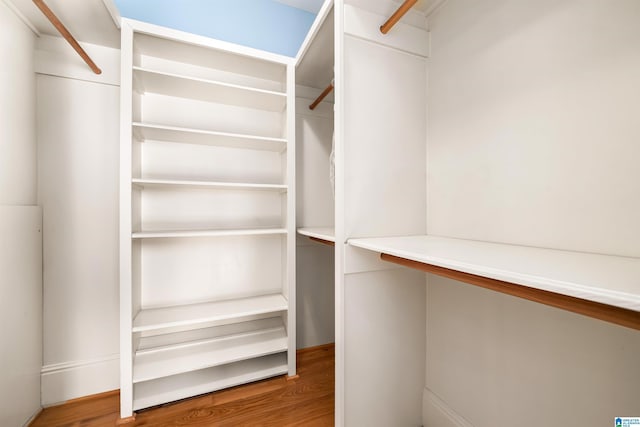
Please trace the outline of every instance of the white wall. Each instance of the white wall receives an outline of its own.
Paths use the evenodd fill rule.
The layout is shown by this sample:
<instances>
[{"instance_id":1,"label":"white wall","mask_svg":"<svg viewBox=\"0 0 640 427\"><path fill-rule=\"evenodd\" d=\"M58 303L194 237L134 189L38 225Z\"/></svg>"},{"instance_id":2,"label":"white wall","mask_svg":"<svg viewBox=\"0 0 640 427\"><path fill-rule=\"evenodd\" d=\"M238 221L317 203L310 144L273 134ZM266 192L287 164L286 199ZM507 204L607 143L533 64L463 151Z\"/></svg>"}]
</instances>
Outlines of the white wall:
<instances>
[{"instance_id":1,"label":"white wall","mask_svg":"<svg viewBox=\"0 0 640 427\"><path fill-rule=\"evenodd\" d=\"M8 427L22 426L40 410L40 370L42 363L42 258L41 209L36 206L0 206L0 286L0 337L2 344L0 351L0 425Z\"/></svg>"},{"instance_id":2,"label":"white wall","mask_svg":"<svg viewBox=\"0 0 640 427\"><path fill-rule=\"evenodd\" d=\"M429 20L433 50L429 61L427 227L428 234L619 255L640 257L640 197L638 100L640 96L640 25L640 3L633 0L491 1L451 0ZM551 308L436 277L429 277L427 294L427 363L424 423L428 426L472 425L489 427L515 421L518 426L562 425L611 426L614 416L640 414L637 385L640 380L640 333Z\"/></svg>"},{"instance_id":3,"label":"white wall","mask_svg":"<svg viewBox=\"0 0 640 427\"><path fill-rule=\"evenodd\" d=\"M34 57L35 36L27 26L8 8L4 2L0 2L0 54L4 59L4 66L0 68L0 141L0 204L13 205L33 205L36 201L36 150L35 127L35 90Z\"/></svg>"},{"instance_id":4,"label":"white wall","mask_svg":"<svg viewBox=\"0 0 640 427\"><path fill-rule=\"evenodd\" d=\"M40 410L40 369L42 362L42 316L41 211L35 206L36 196L35 84L34 63L33 57L35 37L31 31L4 3L0 1L0 57L4 58L3 65L0 69L0 300L0 406L0 425L10 427L23 426Z\"/></svg>"},{"instance_id":5,"label":"white wall","mask_svg":"<svg viewBox=\"0 0 640 427\"><path fill-rule=\"evenodd\" d=\"M38 177L38 200L43 209L44 305L44 366L42 370L42 403L47 405L82 396L119 388L118 342L119 320L118 265L118 199L119 96L118 75L119 51L92 45L84 45L104 71L102 76L94 76L71 49L65 50L64 39L44 37L38 41L37 61Z\"/></svg>"},{"instance_id":6,"label":"white wall","mask_svg":"<svg viewBox=\"0 0 640 427\"><path fill-rule=\"evenodd\" d=\"M547 0L533 3L522 0L494 0L480 3L461 0L449 1L431 20L432 56L429 66L428 227L431 234L627 256L640 256L640 227L637 220L640 207L640 174L637 161L640 152L640 122L638 116L640 57L637 47L640 40L640 3L634 0L603 2L596 0Z\"/></svg>"}]
</instances>

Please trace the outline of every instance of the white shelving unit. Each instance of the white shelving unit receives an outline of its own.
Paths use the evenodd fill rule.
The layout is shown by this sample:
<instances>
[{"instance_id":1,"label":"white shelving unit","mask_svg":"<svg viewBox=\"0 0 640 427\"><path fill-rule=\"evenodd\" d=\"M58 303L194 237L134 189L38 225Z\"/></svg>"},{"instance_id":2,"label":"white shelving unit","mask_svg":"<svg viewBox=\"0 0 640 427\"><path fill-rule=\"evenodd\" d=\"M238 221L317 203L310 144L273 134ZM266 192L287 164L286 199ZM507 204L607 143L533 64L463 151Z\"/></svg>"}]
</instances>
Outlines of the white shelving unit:
<instances>
[{"instance_id":1,"label":"white shelving unit","mask_svg":"<svg viewBox=\"0 0 640 427\"><path fill-rule=\"evenodd\" d=\"M130 418L135 410L280 374L295 375L295 140L294 123L295 101L292 59L126 19L122 26L121 148L121 418Z\"/></svg>"}]
</instances>

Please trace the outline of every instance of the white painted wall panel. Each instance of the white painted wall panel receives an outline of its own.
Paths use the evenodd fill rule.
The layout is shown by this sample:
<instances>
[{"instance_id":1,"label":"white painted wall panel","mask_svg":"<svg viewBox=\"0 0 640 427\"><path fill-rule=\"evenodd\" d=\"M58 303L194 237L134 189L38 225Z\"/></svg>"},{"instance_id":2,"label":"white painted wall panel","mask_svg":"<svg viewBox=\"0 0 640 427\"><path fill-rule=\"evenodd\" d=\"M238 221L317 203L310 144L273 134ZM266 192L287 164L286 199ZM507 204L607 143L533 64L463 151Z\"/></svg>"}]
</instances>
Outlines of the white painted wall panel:
<instances>
[{"instance_id":1,"label":"white painted wall panel","mask_svg":"<svg viewBox=\"0 0 640 427\"><path fill-rule=\"evenodd\" d=\"M215 131L245 134L259 136L280 138L285 137L282 125L284 118L284 114L280 113L241 107L224 104L212 103L162 95L148 92L142 97L134 97L134 106L139 98L143 98L140 110L134 108L134 121L139 120L148 123Z\"/></svg>"},{"instance_id":2,"label":"white painted wall panel","mask_svg":"<svg viewBox=\"0 0 640 427\"><path fill-rule=\"evenodd\" d=\"M418 57L349 36L345 36L344 154L345 210L346 234L348 238L419 234L425 234L426 172L425 148L426 128L426 60Z\"/></svg>"},{"instance_id":3,"label":"white painted wall panel","mask_svg":"<svg viewBox=\"0 0 640 427\"><path fill-rule=\"evenodd\" d=\"M263 294L282 292L282 250L284 237L277 235L251 236L195 238L149 239L143 241L141 262L142 280L142 307L145 308L238 298Z\"/></svg>"},{"instance_id":4,"label":"white painted wall panel","mask_svg":"<svg viewBox=\"0 0 640 427\"><path fill-rule=\"evenodd\" d=\"M333 247L310 241L306 238L301 238L307 241L297 247L297 276L296 280L297 286L297 348L305 348L335 342L334 279L334 251Z\"/></svg>"},{"instance_id":5,"label":"white painted wall panel","mask_svg":"<svg viewBox=\"0 0 640 427\"><path fill-rule=\"evenodd\" d=\"M8 427L18 427L23 425L40 410L40 369L42 365L42 236L41 229L42 213L40 207L30 206L0 206L0 339L2 343L0 350L0 425ZM4 6L0 3L0 15Z\"/></svg>"},{"instance_id":6,"label":"white painted wall panel","mask_svg":"<svg viewBox=\"0 0 640 427\"><path fill-rule=\"evenodd\" d=\"M425 292L424 273L403 269L345 275L345 391L345 426L367 426L376 427L399 426L421 426L422 391L424 386L425 318Z\"/></svg>"},{"instance_id":7,"label":"white painted wall panel","mask_svg":"<svg viewBox=\"0 0 640 427\"><path fill-rule=\"evenodd\" d=\"M118 353L118 132L119 91L117 86L42 75L38 75L38 143L39 203L43 206L44 260L44 369L43 381L54 378L58 386L43 387L43 403L49 404L91 393L117 388L119 379L110 377L114 370L101 370L102 375L84 377L79 385L72 371L94 363L101 367L103 360ZM50 375L62 363L71 364L65 381Z\"/></svg>"},{"instance_id":8,"label":"white painted wall panel","mask_svg":"<svg viewBox=\"0 0 640 427\"><path fill-rule=\"evenodd\" d=\"M281 155L277 152L253 150L174 143L148 141L140 144L142 163L142 177L154 179L173 179L203 181L253 183L266 184L283 184Z\"/></svg>"},{"instance_id":9,"label":"white painted wall panel","mask_svg":"<svg viewBox=\"0 0 640 427\"><path fill-rule=\"evenodd\" d=\"M36 150L35 127L35 82L33 53L35 44L35 36L31 31L4 3L0 2L0 54L5 60L5 66L0 68L0 204L15 205L33 205L36 201Z\"/></svg>"},{"instance_id":10,"label":"white painted wall panel","mask_svg":"<svg viewBox=\"0 0 640 427\"><path fill-rule=\"evenodd\" d=\"M278 228L283 226L284 222L281 210L281 200L287 196L276 191L250 191L195 189L167 189L155 191L147 188L142 193L142 229L150 231L167 230L237 228Z\"/></svg>"},{"instance_id":11,"label":"white painted wall panel","mask_svg":"<svg viewBox=\"0 0 640 427\"><path fill-rule=\"evenodd\" d=\"M299 227L330 227L334 225L334 198L329 176L329 157L331 152L333 133L332 103L322 103L313 111L309 110L308 106L313 100L298 98L297 103L299 107L296 116L296 138L297 142L296 159L298 172L296 177L297 185L297 190L300 195L297 199L296 214L296 222Z\"/></svg>"},{"instance_id":12,"label":"white painted wall panel","mask_svg":"<svg viewBox=\"0 0 640 427\"><path fill-rule=\"evenodd\" d=\"M432 55L429 68L428 228L429 234L545 247L640 257L640 224L637 220L640 211L640 169L637 161L640 156L640 125L637 102L640 97L640 57L637 47L640 43L640 3L632 0L600 1L501 1L479 2L451 0L431 19Z\"/></svg>"},{"instance_id":13,"label":"white painted wall panel","mask_svg":"<svg viewBox=\"0 0 640 427\"><path fill-rule=\"evenodd\" d=\"M548 425L576 425L592 427L612 425L614 417L640 413L637 385L640 380L638 357L640 353L640 332L465 284L430 275L427 296L427 386L453 410L476 427L488 427L504 424L504 420L518 420L517 425L525 427ZM431 426L431 417L425 420L425 425Z\"/></svg>"}]
</instances>

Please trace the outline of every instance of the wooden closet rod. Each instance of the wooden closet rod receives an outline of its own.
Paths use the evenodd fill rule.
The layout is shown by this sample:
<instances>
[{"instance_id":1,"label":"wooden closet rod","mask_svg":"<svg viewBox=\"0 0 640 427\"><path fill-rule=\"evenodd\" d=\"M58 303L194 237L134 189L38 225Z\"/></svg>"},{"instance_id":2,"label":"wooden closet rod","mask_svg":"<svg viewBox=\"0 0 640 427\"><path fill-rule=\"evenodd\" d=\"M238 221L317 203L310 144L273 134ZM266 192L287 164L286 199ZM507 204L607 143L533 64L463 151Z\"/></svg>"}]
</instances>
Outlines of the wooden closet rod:
<instances>
[{"instance_id":1,"label":"wooden closet rod","mask_svg":"<svg viewBox=\"0 0 640 427\"><path fill-rule=\"evenodd\" d=\"M335 244L334 242L318 238L309 236L309 239L318 243L324 244L330 246L335 246Z\"/></svg>"},{"instance_id":2,"label":"wooden closet rod","mask_svg":"<svg viewBox=\"0 0 640 427\"><path fill-rule=\"evenodd\" d=\"M309 105L309 110L314 110L317 106L334 88L334 81L332 81L316 99L313 103Z\"/></svg>"},{"instance_id":3,"label":"wooden closet rod","mask_svg":"<svg viewBox=\"0 0 640 427\"><path fill-rule=\"evenodd\" d=\"M390 30L415 4L418 0L405 0L404 2L388 20L380 27L380 31L384 34L387 34Z\"/></svg>"},{"instance_id":4,"label":"wooden closet rod","mask_svg":"<svg viewBox=\"0 0 640 427\"><path fill-rule=\"evenodd\" d=\"M437 266L382 253L380 258L385 261L452 279L494 291L521 298L568 311L640 331L640 312L574 297L494 279Z\"/></svg>"},{"instance_id":5,"label":"wooden closet rod","mask_svg":"<svg viewBox=\"0 0 640 427\"><path fill-rule=\"evenodd\" d=\"M32 0L35 4L42 12L59 32L76 51L92 70L96 74L102 74L101 70L94 62L58 18L49 7L45 4L43 0Z\"/></svg>"}]
</instances>

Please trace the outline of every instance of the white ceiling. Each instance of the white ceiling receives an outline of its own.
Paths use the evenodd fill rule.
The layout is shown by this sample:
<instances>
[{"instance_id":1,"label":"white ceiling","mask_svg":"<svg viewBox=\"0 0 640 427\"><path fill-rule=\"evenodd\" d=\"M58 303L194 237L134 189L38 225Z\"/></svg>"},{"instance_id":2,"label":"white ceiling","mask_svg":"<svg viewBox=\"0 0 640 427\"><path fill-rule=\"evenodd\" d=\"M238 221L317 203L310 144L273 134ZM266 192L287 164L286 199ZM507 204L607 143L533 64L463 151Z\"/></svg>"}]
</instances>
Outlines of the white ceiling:
<instances>
[{"instance_id":1,"label":"white ceiling","mask_svg":"<svg viewBox=\"0 0 640 427\"><path fill-rule=\"evenodd\" d=\"M45 2L58 18L78 41L120 48L120 34L105 3L111 5L111 0L62 0L45 0ZM43 34L59 36L58 32L31 0L4 0L4 2L22 15L23 20L37 32Z\"/></svg>"},{"instance_id":2,"label":"white ceiling","mask_svg":"<svg viewBox=\"0 0 640 427\"><path fill-rule=\"evenodd\" d=\"M317 14L321 8L325 0L275 0L275 1L289 6L307 11L312 13Z\"/></svg>"}]
</instances>

